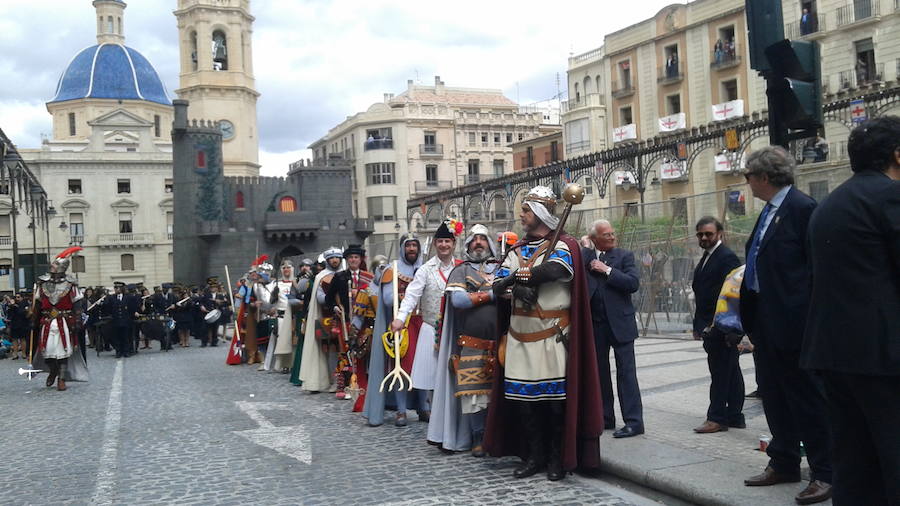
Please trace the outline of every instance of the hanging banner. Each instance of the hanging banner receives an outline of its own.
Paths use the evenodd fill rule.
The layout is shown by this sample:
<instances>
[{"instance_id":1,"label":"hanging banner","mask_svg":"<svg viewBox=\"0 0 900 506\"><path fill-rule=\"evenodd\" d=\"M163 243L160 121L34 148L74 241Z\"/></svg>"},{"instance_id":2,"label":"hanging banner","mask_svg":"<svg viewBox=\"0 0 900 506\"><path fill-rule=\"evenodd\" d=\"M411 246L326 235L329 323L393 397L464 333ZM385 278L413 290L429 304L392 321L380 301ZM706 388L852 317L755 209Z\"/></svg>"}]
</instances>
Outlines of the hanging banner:
<instances>
[{"instance_id":1,"label":"hanging banner","mask_svg":"<svg viewBox=\"0 0 900 506\"><path fill-rule=\"evenodd\" d=\"M632 177L630 173L626 171L614 171L612 174L612 178L617 186L621 186L626 182L633 184Z\"/></svg>"},{"instance_id":2,"label":"hanging banner","mask_svg":"<svg viewBox=\"0 0 900 506\"><path fill-rule=\"evenodd\" d=\"M713 121L721 121L738 117L742 117L744 114L744 101L739 99L726 102L712 105L712 115Z\"/></svg>"},{"instance_id":3,"label":"hanging banner","mask_svg":"<svg viewBox=\"0 0 900 506\"><path fill-rule=\"evenodd\" d=\"M727 173L739 170L743 170L745 167L743 156L728 154L719 154L714 157L714 172L725 172Z\"/></svg>"},{"instance_id":4,"label":"hanging banner","mask_svg":"<svg viewBox=\"0 0 900 506\"><path fill-rule=\"evenodd\" d=\"M680 113L658 118L659 128L659 132L671 132L677 130L686 128L686 116L684 112Z\"/></svg>"},{"instance_id":5,"label":"hanging banner","mask_svg":"<svg viewBox=\"0 0 900 506\"><path fill-rule=\"evenodd\" d=\"M686 162L677 160L673 161L665 161L660 164L660 179L666 180L679 179L685 177L686 173Z\"/></svg>"},{"instance_id":6,"label":"hanging banner","mask_svg":"<svg viewBox=\"0 0 900 506\"><path fill-rule=\"evenodd\" d=\"M636 131L636 124L632 123L624 126L613 128L613 134L614 142L621 142L626 140L635 139L637 138Z\"/></svg>"}]
</instances>

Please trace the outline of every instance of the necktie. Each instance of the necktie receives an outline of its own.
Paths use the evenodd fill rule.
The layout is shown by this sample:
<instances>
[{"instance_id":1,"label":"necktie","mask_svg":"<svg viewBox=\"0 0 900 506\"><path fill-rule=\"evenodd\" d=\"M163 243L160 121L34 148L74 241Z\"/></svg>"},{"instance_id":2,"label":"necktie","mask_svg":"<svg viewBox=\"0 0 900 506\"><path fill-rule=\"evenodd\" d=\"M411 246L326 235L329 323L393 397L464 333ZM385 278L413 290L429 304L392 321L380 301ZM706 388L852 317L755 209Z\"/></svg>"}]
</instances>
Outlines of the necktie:
<instances>
[{"instance_id":1,"label":"necktie","mask_svg":"<svg viewBox=\"0 0 900 506\"><path fill-rule=\"evenodd\" d=\"M358 273L354 272L353 275L353 285L355 288L358 284Z\"/></svg>"},{"instance_id":2,"label":"necktie","mask_svg":"<svg viewBox=\"0 0 900 506\"><path fill-rule=\"evenodd\" d=\"M749 288L758 293L758 282L756 276L756 263L759 247L762 239L763 231L769 213L771 209L770 205L766 204L761 213L756 232L752 241L747 255L745 273L744 277Z\"/></svg>"},{"instance_id":3,"label":"necktie","mask_svg":"<svg viewBox=\"0 0 900 506\"><path fill-rule=\"evenodd\" d=\"M704 251L704 253L699 263L699 270L701 271L705 268L705 264L709 256L709 251Z\"/></svg>"}]
</instances>

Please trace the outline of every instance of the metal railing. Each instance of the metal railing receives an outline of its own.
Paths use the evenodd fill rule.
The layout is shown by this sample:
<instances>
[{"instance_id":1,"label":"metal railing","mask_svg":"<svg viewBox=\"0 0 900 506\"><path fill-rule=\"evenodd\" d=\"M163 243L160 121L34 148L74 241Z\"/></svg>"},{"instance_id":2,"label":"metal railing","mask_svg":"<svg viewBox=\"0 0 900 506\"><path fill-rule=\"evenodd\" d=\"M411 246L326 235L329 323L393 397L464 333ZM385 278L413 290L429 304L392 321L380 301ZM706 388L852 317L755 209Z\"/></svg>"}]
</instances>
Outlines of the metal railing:
<instances>
[{"instance_id":1,"label":"metal railing","mask_svg":"<svg viewBox=\"0 0 900 506\"><path fill-rule=\"evenodd\" d=\"M99 245L104 246L117 246L145 244L151 244L155 241L152 233L118 233L116 234L99 234L97 235Z\"/></svg>"},{"instance_id":2,"label":"metal railing","mask_svg":"<svg viewBox=\"0 0 900 506\"><path fill-rule=\"evenodd\" d=\"M601 106L605 105L604 95L597 93L590 93L588 94L564 101L561 104L561 112L564 113L587 107L597 106Z\"/></svg>"},{"instance_id":3,"label":"metal railing","mask_svg":"<svg viewBox=\"0 0 900 506\"><path fill-rule=\"evenodd\" d=\"M480 174L466 174L464 180L466 185L467 184L471 184L478 183L481 179Z\"/></svg>"},{"instance_id":4,"label":"metal railing","mask_svg":"<svg viewBox=\"0 0 900 506\"><path fill-rule=\"evenodd\" d=\"M839 72L838 79L839 90L845 90L862 86L870 85L874 83L884 82L884 63L877 63L871 69L867 66L851 70L847 70ZM900 70L900 60L898 60L898 70Z\"/></svg>"},{"instance_id":5,"label":"metal railing","mask_svg":"<svg viewBox=\"0 0 900 506\"><path fill-rule=\"evenodd\" d=\"M879 0L854 0L851 5L841 7L836 10L836 25L839 27L877 16L879 15Z\"/></svg>"},{"instance_id":6,"label":"metal railing","mask_svg":"<svg viewBox=\"0 0 900 506\"><path fill-rule=\"evenodd\" d=\"M710 67L714 69L726 68L738 65L741 60L740 54L738 50L738 46L735 44L724 43L722 49L714 49L711 55L711 60Z\"/></svg>"},{"instance_id":7,"label":"metal railing","mask_svg":"<svg viewBox=\"0 0 900 506\"><path fill-rule=\"evenodd\" d=\"M426 193L447 190L452 188L452 181L434 180L427 180L425 181L415 181L414 184L415 191L418 193Z\"/></svg>"},{"instance_id":8,"label":"metal railing","mask_svg":"<svg viewBox=\"0 0 900 506\"><path fill-rule=\"evenodd\" d=\"M677 63L673 65L666 65L658 68L658 76L657 81L664 84L677 82L682 80L684 76L682 70L680 63Z\"/></svg>"},{"instance_id":9,"label":"metal railing","mask_svg":"<svg viewBox=\"0 0 900 506\"><path fill-rule=\"evenodd\" d=\"M9 246L12 244L12 240L11 236L0 236L0 246Z\"/></svg>"},{"instance_id":10,"label":"metal railing","mask_svg":"<svg viewBox=\"0 0 900 506\"><path fill-rule=\"evenodd\" d=\"M419 144L419 150L420 156L443 156L443 144Z\"/></svg>"},{"instance_id":11,"label":"metal railing","mask_svg":"<svg viewBox=\"0 0 900 506\"><path fill-rule=\"evenodd\" d=\"M69 244L75 245L79 245L84 243L85 237L86 236L79 234L75 234L77 235L70 235L69 238Z\"/></svg>"},{"instance_id":12,"label":"metal railing","mask_svg":"<svg viewBox=\"0 0 900 506\"><path fill-rule=\"evenodd\" d=\"M794 21L785 25L785 38L790 39L794 39L826 31L826 15L821 13L810 13L806 24L801 20Z\"/></svg>"},{"instance_id":13,"label":"metal railing","mask_svg":"<svg viewBox=\"0 0 900 506\"><path fill-rule=\"evenodd\" d=\"M393 149L393 139L375 139L373 140L367 140L364 144L364 149L365 151L381 149Z\"/></svg>"},{"instance_id":14,"label":"metal railing","mask_svg":"<svg viewBox=\"0 0 900 506\"><path fill-rule=\"evenodd\" d=\"M621 82L617 81L612 81L611 92L612 96L616 98L627 96L633 94L635 90L634 89L633 83L630 79Z\"/></svg>"}]
</instances>

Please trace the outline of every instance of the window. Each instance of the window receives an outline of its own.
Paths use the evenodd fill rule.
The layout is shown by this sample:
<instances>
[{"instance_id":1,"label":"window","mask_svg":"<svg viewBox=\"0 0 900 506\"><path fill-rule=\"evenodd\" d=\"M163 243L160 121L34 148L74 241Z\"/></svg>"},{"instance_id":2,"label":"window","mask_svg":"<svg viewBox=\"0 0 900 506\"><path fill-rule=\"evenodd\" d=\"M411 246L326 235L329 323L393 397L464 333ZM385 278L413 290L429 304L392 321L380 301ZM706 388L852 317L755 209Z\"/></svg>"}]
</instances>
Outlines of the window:
<instances>
[{"instance_id":1,"label":"window","mask_svg":"<svg viewBox=\"0 0 900 506\"><path fill-rule=\"evenodd\" d=\"M625 214L630 217L634 217L638 216L638 202L625 202Z\"/></svg>"},{"instance_id":2,"label":"window","mask_svg":"<svg viewBox=\"0 0 900 506\"><path fill-rule=\"evenodd\" d=\"M497 146L501 145L501 133L494 133L493 135L494 145Z\"/></svg>"},{"instance_id":3,"label":"window","mask_svg":"<svg viewBox=\"0 0 900 506\"><path fill-rule=\"evenodd\" d=\"M69 226L68 228L70 237L75 238L81 238L82 241L84 236L84 232L83 213L69 213Z\"/></svg>"},{"instance_id":4,"label":"window","mask_svg":"<svg viewBox=\"0 0 900 506\"><path fill-rule=\"evenodd\" d=\"M468 145L471 146L475 146L476 144L476 133L474 132L469 132L468 135Z\"/></svg>"},{"instance_id":5,"label":"window","mask_svg":"<svg viewBox=\"0 0 900 506\"><path fill-rule=\"evenodd\" d=\"M297 204L296 199L290 196L285 196L280 199L279 204L279 211L283 213L291 213L297 211Z\"/></svg>"},{"instance_id":6,"label":"window","mask_svg":"<svg viewBox=\"0 0 900 506\"><path fill-rule=\"evenodd\" d=\"M129 234L133 232L132 221L132 212L119 212L119 234Z\"/></svg>"},{"instance_id":7,"label":"window","mask_svg":"<svg viewBox=\"0 0 900 506\"><path fill-rule=\"evenodd\" d=\"M10 189L9 182L7 181L0 181L0 195L9 195L10 193Z\"/></svg>"},{"instance_id":8,"label":"window","mask_svg":"<svg viewBox=\"0 0 900 506\"><path fill-rule=\"evenodd\" d=\"M822 181L814 181L810 182L809 187L809 195L818 202L820 202L828 196L829 192L829 187L827 179Z\"/></svg>"},{"instance_id":9,"label":"window","mask_svg":"<svg viewBox=\"0 0 900 506\"><path fill-rule=\"evenodd\" d=\"M559 160L559 156L558 141L552 141L550 147L550 161L557 161Z\"/></svg>"},{"instance_id":10,"label":"window","mask_svg":"<svg viewBox=\"0 0 900 506\"><path fill-rule=\"evenodd\" d=\"M167 193L173 193L174 186L173 179L171 178L166 178L164 181L164 192Z\"/></svg>"},{"instance_id":11,"label":"window","mask_svg":"<svg viewBox=\"0 0 900 506\"><path fill-rule=\"evenodd\" d=\"M68 179L68 194L82 194L82 184L80 179Z\"/></svg>"},{"instance_id":12,"label":"window","mask_svg":"<svg viewBox=\"0 0 900 506\"><path fill-rule=\"evenodd\" d=\"M471 178L471 176L475 176L477 182L477 177L479 174L479 160L475 159L469 159L468 162L468 174Z\"/></svg>"},{"instance_id":13,"label":"window","mask_svg":"<svg viewBox=\"0 0 900 506\"><path fill-rule=\"evenodd\" d=\"M426 178L426 182L428 186L433 186L438 184L438 165L425 165Z\"/></svg>"},{"instance_id":14,"label":"window","mask_svg":"<svg viewBox=\"0 0 900 506\"><path fill-rule=\"evenodd\" d=\"M493 171L495 176L502 176L504 173L504 169L505 163L503 159L494 159L493 162Z\"/></svg>"},{"instance_id":15,"label":"window","mask_svg":"<svg viewBox=\"0 0 900 506\"><path fill-rule=\"evenodd\" d=\"M589 118L582 118L577 120L566 122L565 129L564 139L566 139L566 144L565 149L566 153L571 153L588 149L590 146L590 131Z\"/></svg>"},{"instance_id":16,"label":"window","mask_svg":"<svg viewBox=\"0 0 900 506\"><path fill-rule=\"evenodd\" d=\"M738 88L736 79L732 79L721 82L721 87L722 101L725 102L736 100L738 99Z\"/></svg>"},{"instance_id":17,"label":"window","mask_svg":"<svg viewBox=\"0 0 900 506\"><path fill-rule=\"evenodd\" d=\"M872 37L854 42L856 53L856 61L854 65L858 86L872 82L881 80L881 76L877 75L873 41ZM863 8L871 10L871 6L866 6Z\"/></svg>"},{"instance_id":18,"label":"window","mask_svg":"<svg viewBox=\"0 0 900 506\"><path fill-rule=\"evenodd\" d=\"M508 144L513 142L513 137L512 133L506 133L506 143Z\"/></svg>"},{"instance_id":19,"label":"window","mask_svg":"<svg viewBox=\"0 0 900 506\"><path fill-rule=\"evenodd\" d=\"M170 270L174 270L174 256L172 252L168 252L168 269Z\"/></svg>"},{"instance_id":20,"label":"window","mask_svg":"<svg viewBox=\"0 0 900 506\"><path fill-rule=\"evenodd\" d=\"M215 30L212 35L212 44L213 70L218 71L228 70L228 56L227 39L225 33L220 30Z\"/></svg>"},{"instance_id":21,"label":"window","mask_svg":"<svg viewBox=\"0 0 900 506\"><path fill-rule=\"evenodd\" d=\"M618 87L613 88L616 89L626 90L631 88L630 60L624 60L619 62L618 63L618 70L619 78L620 82Z\"/></svg>"},{"instance_id":22,"label":"window","mask_svg":"<svg viewBox=\"0 0 900 506\"><path fill-rule=\"evenodd\" d=\"M161 119L159 115L154 115L154 136L158 138L161 136Z\"/></svg>"},{"instance_id":23,"label":"window","mask_svg":"<svg viewBox=\"0 0 900 506\"><path fill-rule=\"evenodd\" d=\"M664 48L664 55L665 61L664 72L665 78L670 79L679 77L679 58L677 45L671 45Z\"/></svg>"},{"instance_id":24,"label":"window","mask_svg":"<svg viewBox=\"0 0 900 506\"><path fill-rule=\"evenodd\" d=\"M369 217L376 221L392 221L396 220L396 196L381 196L379 197L371 197L367 198L368 211Z\"/></svg>"},{"instance_id":25,"label":"window","mask_svg":"<svg viewBox=\"0 0 900 506\"><path fill-rule=\"evenodd\" d=\"M374 163L366 164L366 173L370 185L389 184L394 184L394 162L386 162L384 163Z\"/></svg>"},{"instance_id":26,"label":"window","mask_svg":"<svg viewBox=\"0 0 900 506\"><path fill-rule=\"evenodd\" d=\"M11 222L9 214L0 215L0 238L9 239L11 235ZM11 242L3 241L1 242L5 245L11 244Z\"/></svg>"},{"instance_id":27,"label":"window","mask_svg":"<svg viewBox=\"0 0 900 506\"><path fill-rule=\"evenodd\" d=\"M534 158L533 147L529 145L526 149L526 152L525 167L529 168L534 166Z\"/></svg>"},{"instance_id":28,"label":"window","mask_svg":"<svg viewBox=\"0 0 900 506\"><path fill-rule=\"evenodd\" d=\"M632 110L631 106L628 106L620 108L619 113L619 126L627 125L633 123Z\"/></svg>"},{"instance_id":29,"label":"window","mask_svg":"<svg viewBox=\"0 0 900 506\"><path fill-rule=\"evenodd\" d=\"M388 127L386 128L381 128L367 129L366 134L366 141L364 146L364 150L379 149L393 149L392 129ZM337 146L335 142L333 150L337 152Z\"/></svg>"},{"instance_id":30,"label":"window","mask_svg":"<svg viewBox=\"0 0 900 506\"><path fill-rule=\"evenodd\" d=\"M73 273L82 273L86 272L85 263L85 257L81 255L73 255L71 259L71 265Z\"/></svg>"},{"instance_id":31,"label":"window","mask_svg":"<svg viewBox=\"0 0 900 506\"><path fill-rule=\"evenodd\" d=\"M436 145L436 132L432 131L425 131L424 134L424 144L427 146L432 146Z\"/></svg>"},{"instance_id":32,"label":"window","mask_svg":"<svg viewBox=\"0 0 900 506\"><path fill-rule=\"evenodd\" d=\"M130 194L131 190L130 179L117 179L117 193L122 194Z\"/></svg>"},{"instance_id":33,"label":"window","mask_svg":"<svg viewBox=\"0 0 900 506\"><path fill-rule=\"evenodd\" d=\"M196 154L196 169L206 169L206 153L202 150L198 150Z\"/></svg>"},{"instance_id":34,"label":"window","mask_svg":"<svg viewBox=\"0 0 900 506\"><path fill-rule=\"evenodd\" d=\"M487 146L488 144L488 138L489 136L487 132L482 132L481 135L481 140L482 146Z\"/></svg>"},{"instance_id":35,"label":"window","mask_svg":"<svg viewBox=\"0 0 900 506\"><path fill-rule=\"evenodd\" d=\"M577 103L580 102L580 98L581 94L579 90L579 84L575 83L573 87L574 89L575 102Z\"/></svg>"},{"instance_id":36,"label":"window","mask_svg":"<svg viewBox=\"0 0 900 506\"><path fill-rule=\"evenodd\" d=\"M69 134L71 136L75 136L76 134L75 112L70 112L69 114L68 112Z\"/></svg>"},{"instance_id":37,"label":"window","mask_svg":"<svg viewBox=\"0 0 900 506\"><path fill-rule=\"evenodd\" d=\"M237 191L235 195L235 208L238 209L244 209L245 207L245 202L244 195L242 191Z\"/></svg>"},{"instance_id":38,"label":"window","mask_svg":"<svg viewBox=\"0 0 900 506\"><path fill-rule=\"evenodd\" d=\"M522 141L524 138L524 133L518 133L517 135L517 139L518 141Z\"/></svg>"},{"instance_id":39,"label":"window","mask_svg":"<svg viewBox=\"0 0 900 506\"><path fill-rule=\"evenodd\" d=\"M174 214L171 210L166 213L166 227L167 239L172 240L174 233Z\"/></svg>"},{"instance_id":40,"label":"window","mask_svg":"<svg viewBox=\"0 0 900 506\"><path fill-rule=\"evenodd\" d=\"M590 195L592 194L593 186L592 177L589 176L585 178L583 187L586 195Z\"/></svg>"},{"instance_id":41,"label":"window","mask_svg":"<svg viewBox=\"0 0 900 506\"><path fill-rule=\"evenodd\" d=\"M680 113L681 111L680 94L676 94L674 95L670 95L666 97L666 107L668 115L672 115Z\"/></svg>"},{"instance_id":42,"label":"window","mask_svg":"<svg viewBox=\"0 0 900 506\"><path fill-rule=\"evenodd\" d=\"M134 262L134 254L122 254L120 257L121 271L135 271Z\"/></svg>"}]
</instances>

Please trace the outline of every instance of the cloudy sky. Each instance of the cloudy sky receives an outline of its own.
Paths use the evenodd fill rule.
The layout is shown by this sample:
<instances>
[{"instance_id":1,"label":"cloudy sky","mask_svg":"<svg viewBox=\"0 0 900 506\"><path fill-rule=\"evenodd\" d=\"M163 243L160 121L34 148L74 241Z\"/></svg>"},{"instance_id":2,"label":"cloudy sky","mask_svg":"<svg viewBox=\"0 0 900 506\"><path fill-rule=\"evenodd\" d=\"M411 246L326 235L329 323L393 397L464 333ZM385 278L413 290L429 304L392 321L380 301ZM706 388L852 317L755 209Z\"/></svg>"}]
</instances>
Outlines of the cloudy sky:
<instances>
[{"instance_id":1,"label":"cloudy sky","mask_svg":"<svg viewBox=\"0 0 900 506\"><path fill-rule=\"evenodd\" d=\"M525 105L556 96L558 73L564 93L567 56L600 47L604 35L652 16L666 5L684 1L654 0L509 1L459 0L451 2L383 0L251 0L251 11L255 17L253 46L255 79L260 93L258 116L262 170L265 175L283 175L289 162L309 155L305 148L345 118L382 99L384 93L401 93L409 78L430 85L438 74L447 85L502 89L508 97ZM19 147L36 147L52 127L44 103L52 97L60 74L78 50L96 43L94 13L90 0L0 0L0 77L0 125ZM177 32L174 15L176 0L128 0L125 27L126 44L144 54L158 70L172 98L178 85Z\"/></svg>"}]
</instances>

